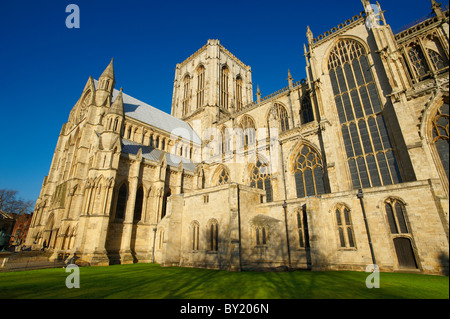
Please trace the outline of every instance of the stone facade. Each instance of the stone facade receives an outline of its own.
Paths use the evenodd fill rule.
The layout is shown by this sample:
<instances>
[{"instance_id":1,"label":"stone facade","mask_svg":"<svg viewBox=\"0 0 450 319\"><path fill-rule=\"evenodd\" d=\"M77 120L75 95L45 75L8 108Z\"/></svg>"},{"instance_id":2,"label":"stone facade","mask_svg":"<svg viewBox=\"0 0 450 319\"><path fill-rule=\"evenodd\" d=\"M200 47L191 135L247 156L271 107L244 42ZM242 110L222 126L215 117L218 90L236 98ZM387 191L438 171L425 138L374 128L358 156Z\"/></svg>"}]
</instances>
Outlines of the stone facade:
<instances>
[{"instance_id":1,"label":"stone facade","mask_svg":"<svg viewBox=\"0 0 450 319\"><path fill-rule=\"evenodd\" d=\"M156 262L166 266L200 267L233 270L268 268L363 270L374 262L383 271L420 271L428 273L448 272L449 187L448 170L448 100L449 96L448 63L449 12L432 0L432 12L426 19L394 35L379 5L374 6L363 0L364 11L318 37L307 27L308 44L304 46L307 78L296 82L288 72L288 86L263 98L258 88L254 102L251 69L215 40L211 40L187 59L176 66L171 116L115 89L115 77L112 60L97 82L91 77L61 130L49 174L44 180L28 235L26 244L38 249L47 242L55 259L60 252L92 265L141 262Z\"/></svg>"}]
</instances>

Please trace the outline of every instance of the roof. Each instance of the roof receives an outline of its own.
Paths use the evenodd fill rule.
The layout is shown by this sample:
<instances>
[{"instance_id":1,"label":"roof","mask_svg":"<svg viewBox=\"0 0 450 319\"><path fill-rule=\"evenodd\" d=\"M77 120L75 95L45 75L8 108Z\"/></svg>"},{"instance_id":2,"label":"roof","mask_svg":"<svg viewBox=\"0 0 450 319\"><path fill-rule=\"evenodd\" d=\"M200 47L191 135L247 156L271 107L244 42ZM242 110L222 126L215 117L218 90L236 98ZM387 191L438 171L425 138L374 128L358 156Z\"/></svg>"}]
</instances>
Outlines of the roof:
<instances>
[{"instance_id":1,"label":"roof","mask_svg":"<svg viewBox=\"0 0 450 319\"><path fill-rule=\"evenodd\" d=\"M142 151L142 157L154 161L158 161L162 153L165 153L166 161L167 159L167 164L174 167L178 167L179 163L183 161L183 168L190 171L195 171L195 164L188 159L172 154L166 152L155 148L150 146L143 145L126 139L122 139L122 152L124 153L136 155L141 147Z\"/></svg>"},{"instance_id":2,"label":"roof","mask_svg":"<svg viewBox=\"0 0 450 319\"><path fill-rule=\"evenodd\" d=\"M169 133L175 136L180 136L195 143L201 144L201 140L189 124L175 117L141 101L126 94L127 93L122 92L123 96L124 110L126 116L140 121L153 126ZM113 102L121 91L115 89L113 91ZM98 81L94 80L95 87L97 87Z\"/></svg>"}]
</instances>

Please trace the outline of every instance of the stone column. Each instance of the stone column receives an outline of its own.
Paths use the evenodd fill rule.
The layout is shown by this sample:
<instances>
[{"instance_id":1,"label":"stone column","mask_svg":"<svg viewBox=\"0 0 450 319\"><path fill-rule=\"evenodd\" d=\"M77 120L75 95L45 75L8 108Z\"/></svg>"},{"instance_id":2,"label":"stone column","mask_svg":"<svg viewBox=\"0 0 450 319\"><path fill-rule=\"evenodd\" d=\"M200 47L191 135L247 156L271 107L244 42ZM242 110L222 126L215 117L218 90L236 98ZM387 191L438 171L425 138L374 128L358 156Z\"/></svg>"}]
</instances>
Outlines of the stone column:
<instances>
[{"instance_id":1,"label":"stone column","mask_svg":"<svg viewBox=\"0 0 450 319\"><path fill-rule=\"evenodd\" d=\"M132 165L130 172L131 174L129 186L129 193L124 221L123 222L123 228L121 244L120 251L119 251L121 258L121 263L133 263L133 258L130 247L132 232L133 222L133 218L135 205L136 195L138 183L138 179L140 167L140 161L135 161Z\"/></svg>"}]
</instances>

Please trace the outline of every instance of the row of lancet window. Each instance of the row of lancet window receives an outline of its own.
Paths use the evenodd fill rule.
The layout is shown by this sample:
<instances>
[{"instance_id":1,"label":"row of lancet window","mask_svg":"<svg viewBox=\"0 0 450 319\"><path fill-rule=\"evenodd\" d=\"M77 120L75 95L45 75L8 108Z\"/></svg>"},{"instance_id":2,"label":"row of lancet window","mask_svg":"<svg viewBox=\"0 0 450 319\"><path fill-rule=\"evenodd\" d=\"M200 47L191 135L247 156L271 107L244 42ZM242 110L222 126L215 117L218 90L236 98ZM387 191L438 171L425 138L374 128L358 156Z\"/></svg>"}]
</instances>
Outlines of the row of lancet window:
<instances>
[{"instance_id":1,"label":"row of lancet window","mask_svg":"<svg viewBox=\"0 0 450 319\"><path fill-rule=\"evenodd\" d=\"M248 147L250 145L255 145L256 141L256 126L255 122L251 116L246 114L242 116L239 124L239 128L242 129L242 134L241 138L240 145L244 147ZM289 130L289 116L287 111L285 107L279 103L275 103L271 110L271 114L279 124L279 128L281 132ZM307 123L314 120L309 97L304 99L305 104L305 108L301 110L302 114L302 124ZM221 133L222 135L222 152L228 152L232 150L231 140L232 140L226 127L222 127ZM270 127L269 121L266 127Z\"/></svg>"},{"instance_id":2,"label":"row of lancet window","mask_svg":"<svg viewBox=\"0 0 450 319\"><path fill-rule=\"evenodd\" d=\"M224 66L221 70L220 85L220 105L225 109L230 109L230 102L229 81L230 73L228 67ZM235 80L235 103L236 111L240 111L244 107L243 102L243 81L240 75L238 75Z\"/></svg>"},{"instance_id":3,"label":"row of lancet window","mask_svg":"<svg viewBox=\"0 0 450 319\"><path fill-rule=\"evenodd\" d=\"M120 220L124 220L127 208L130 203L128 203L129 193L128 187L126 183L123 183L118 190L117 197L115 212L115 218ZM136 195L133 216L133 222L136 223L142 220L142 215L144 204L144 189L142 185L136 190ZM171 194L170 190L163 195L162 194L161 203L161 212L159 217L158 215L158 220L162 219L166 214L167 199Z\"/></svg>"},{"instance_id":4,"label":"row of lancet window","mask_svg":"<svg viewBox=\"0 0 450 319\"><path fill-rule=\"evenodd\" d=\"M183 116L188 115L191 111L191 79L190 75L186 75L183 79L182 86L183 84L183 93L181 102L182 106L182 112ZM202 107L204 104L205 98L204 100L205 94L205 69L202 65L197 68L197 91L196 95L197 99L197 106L196 104L197 109Z\"/></svg>"},{"instance_id":5,"label":"row of lancet window","mask_svg":"<svg viewBox=\"0 0 450 319\"><path fill-rule=\"evenodd\" d=\"M218 222L214 219L208 222L206 229L206 234L207 250L212 251L218 251L219 242L218 229ZM193 221L190 228L191 234L191 247L192 251L198 251L200 248L199 241L200 243L200 226L197 221Z\"/></svg>"}]
</instances>

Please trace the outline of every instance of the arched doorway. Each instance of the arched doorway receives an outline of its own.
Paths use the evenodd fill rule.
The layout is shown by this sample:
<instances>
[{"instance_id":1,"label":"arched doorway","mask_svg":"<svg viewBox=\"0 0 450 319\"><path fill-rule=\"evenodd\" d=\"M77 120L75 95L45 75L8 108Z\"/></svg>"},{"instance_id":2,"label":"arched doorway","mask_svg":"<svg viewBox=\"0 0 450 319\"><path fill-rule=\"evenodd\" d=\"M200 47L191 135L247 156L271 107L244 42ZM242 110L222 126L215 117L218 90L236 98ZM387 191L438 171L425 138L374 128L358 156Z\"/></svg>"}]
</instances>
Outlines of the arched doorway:
<instances>
[{"instance_id":1,"label":"arched doorway","mask_svg":"<svg viewBox=\"0 0 450 319\"><path fill-rule=\"evenodd\" d=\"M397 256L399 268L418 269L414 254L410 239L409 239L405 237L397 237L393 239L395 248Z\"/></svg>"}]
</instances>

